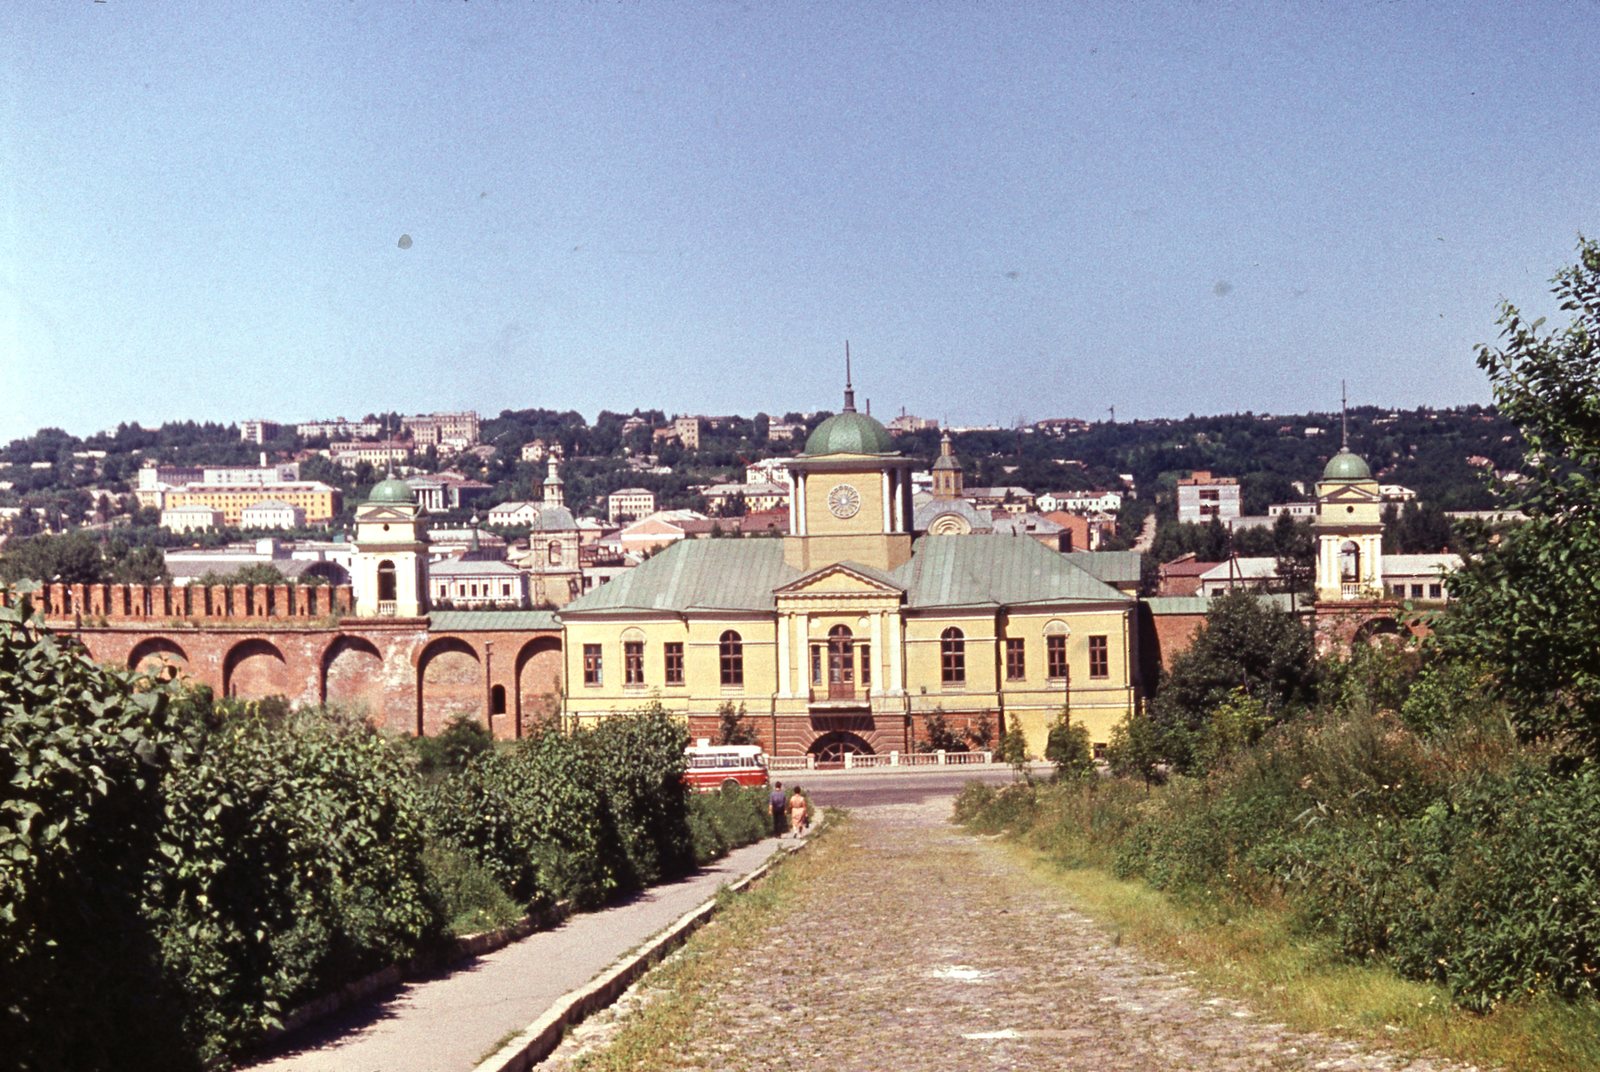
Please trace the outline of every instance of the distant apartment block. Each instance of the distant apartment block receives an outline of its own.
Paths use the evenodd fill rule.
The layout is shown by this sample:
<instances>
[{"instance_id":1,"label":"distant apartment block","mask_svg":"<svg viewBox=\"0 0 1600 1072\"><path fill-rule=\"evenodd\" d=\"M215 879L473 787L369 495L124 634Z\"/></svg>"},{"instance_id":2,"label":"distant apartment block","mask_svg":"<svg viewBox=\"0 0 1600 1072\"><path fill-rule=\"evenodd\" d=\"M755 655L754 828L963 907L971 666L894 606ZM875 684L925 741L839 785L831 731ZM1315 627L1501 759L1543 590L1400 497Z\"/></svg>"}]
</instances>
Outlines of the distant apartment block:
<instances>
[{"instance_id":1,"label":"distant apartment block","mask_svg":"<svg viewBox=\"0 0 1600 1072\"><path fill-rule=\"evenodd\" d=\"M617 524L648 516L656 511L656 495L648 489L634 487L621 489L609 494L607 498L607 517L610 522Z\"/></svg>"},{"instance_id":2,"label":"distant apartment block","mask_svg":"<svg viewBox=\"0 0 1600 1072\"><path fill-rule=\"evenodd\" d=\"M1268 516L1274 519L1285 514L1297 519L1315 517L1317 506L1315 502L1291 502L1268 505Z\"/></svg>"},{"instance_id":3,"label":"distant apartment block","mask_svg":"<svg viewBox=\"0 0 1600 1072\"><path fill-rule=\"evenodd\" d=\"M911 415L902 408L900 414L887 422L886 427L892 433L910 433L937 428L939 423L935 420Z\"/></svg>"},{"instance_id":4,"label":"distant apartment block","mask_svg":"<svg viewBox=\"0 0 1600 1072\"><path fill-rule=\"evenodd\" d=\"M790 499L790 486L786 484L762 483L729 483L712 485L705 488L702 493L709 509L718 514L724 514L737 502L742 502L745 510L749 512L764 512L787 507Z\"/></svg>"},{"instance_id":5,"label":"distant apartment block","mask_svg":"<svg viewBox=\"0 0 1600 1072\"><path fill-rule=\"evenodd\" d=\"M276 436L280 429L278 423L262 420L244 420L239 423L241 441L254 443L259 445Z\"/></svg>"},{"instance_id":6,"label":"distant apartment block","mask_svg":"<svg viewBox=\"0 0 1600 1072\"><path fill-rule=\"evenodd\" d=\"M1182 523L1207 524L1214 519L1225 521L1241 515L1240 488L1237 479L1229 477L1215 477L1208 471L1194 471L1191 475L1178 481L1178 520Z\"/></svg>"},{"instance_id":7,"label":"distant apartment block","mask_svg":"<svg viewBox=\"0 0 1600 1072\"><path fill-rule=\"evenodd\" d=\"M296 425L296 433L303 438L352 439L368 439L378 436L381 430L380 422L374 420L350 421L342 417L329 420L304 422Z\"/></svg>"},{"instance_id":8,"label":"distant apartment block","mask_svg":"<svg viewBox=\"0 0 1600 1072\"><path fill-rule=\"evenodd\" d=\"M683 416L674 418L673 429L679 442L685 449L698 450L700 445L702 426L702 419L698 416Z\"/></svg>"},{"instance_id":9,"label":"distant apartment block","mask_svg":"<svg viewBox=\"0 0 1600 1072\"><path fill-rule=\"evenodd\" d=\"M1048 513L1057 511L1080 514L1094 512L1114 513L1121 509L1123 498L1122 492L1098 489L1093 490L1059 491L1040 495L1035 503L1039 512Z\"/></svg>"},{"instance_id":10,"label":"distant apartment block","mask_svg":"<svg viewBox=\"0 0 1600 1072\"><path fill-rule=\"evenodd\" d=\"M160 516L160 526L169 531L177 533L185 533L223 528L226 519L221 511L207 506L199 505L192 505L163 509Z\"/></svg>"},{"instance_id":11,"label":"distant apartment block","mask_svg":"<svg viewBox=\"0 0 1600 1072\"><path fill-rule=\"evenodd\" d=\"M364 461L377 468L408 462L412 453L411 444L399 439L374 442L341 442L330 444L328 455L333 462L346 469L354 469Z\"/></svg>"},{"instance_id":12,"label":"distant apartment block","mask_svg":"<svg viewBox=\"0 0 1600 1072\"><path fill-rule=\"evenodd\" d=\"M303 511L306 524L322 524L332 519L341 509L341 497L338 490L323 483L314 481L263 485L259 484L215 485L201 483L191 484L166 492L166 503L168 510L189 506L207 507L222 512L226 525L242 525L244 509L268 501L277 501Z\"/></svg>"},{"instance_id":13,"label":"distant apartment block","mask_svg":"<svg viewBox=\"0 0 1600 1072\"><path fill-rule=\"evenodd\" d=\"M420 449L430 447L463 450L478 443L480 436L480 418L474 410L401 417L401 431L409 433L415 446Z\"/></svg>"},{"instance_id":14,"label":"distant apartment block","mask_svg":"<svg viewBox=\"0 0 1600 1072\"><path fill-rule=\"evenodd\" d=\"M768 424L767 435L768 442L790 442L805 433L805 426L803 422L791 422L779 420L770 420Z\"/></svg>"},{"instance_id":15,"label":"distant apartment block","mask_svg":"<svg viewBox=\"0 0 1600 1072\"><path fill-rule=\"evenodd\" d=\"M764 483L788 486L790 482L789 465L795 459L788 457L777 457L746 463L743 481L748 484Z\"/></svg>"},{"instance_id":16,"label":"distant apartment block","mask_svg":"<svg viewBox=\"0 0 1600 1072\"><path fill-rule=\"evenodd\" d=\"M244 508L241 512L240 527L246 529L274 529L291 530L303 527L306 523L306 516L303 508L278 499L264 499Z\"/></svg>"},{"instance_id":17,"label":"distant apartment block","mask_svg":"<svg viewBox=\"0 0 1600 1072\"><path fill-rule=\"evenodd\" d=\"M148 461L138 472L134 493L141 506L160 510L168 507L171 493L191 485L217 486L228 485L247 485L266 486L299 480L299 467L297 463L284 463L251 467L196 467L162 466Z\"/></svg>"}]
</instances>

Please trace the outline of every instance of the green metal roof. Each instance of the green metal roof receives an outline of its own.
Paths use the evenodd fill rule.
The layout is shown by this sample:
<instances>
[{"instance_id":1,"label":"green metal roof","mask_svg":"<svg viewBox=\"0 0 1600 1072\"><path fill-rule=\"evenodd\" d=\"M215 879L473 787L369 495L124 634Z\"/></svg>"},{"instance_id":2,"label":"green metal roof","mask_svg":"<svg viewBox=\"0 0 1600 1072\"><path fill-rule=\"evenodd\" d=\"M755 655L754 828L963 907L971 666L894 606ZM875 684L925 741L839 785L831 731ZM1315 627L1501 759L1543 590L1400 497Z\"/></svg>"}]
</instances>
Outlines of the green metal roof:
<instances>
[{"instance_id":1,"label":"green metal roof","mask_svg":"<svg viewBox=\"0 0 1600 1072\"><path fill-rule=\"evenodd\" d=\"M1347 448L1343 448L1332 457L1325 467L1323 475L1324 480L1343 480L1354 481L1371 479L1371 472L1366 462L1359 456L1351 452Z\"/></svg>"},{"instance_id":2,"label":"green metal roof","mask_svg":"<svg viewBox=\"0 0 1600 1072\"><path fill-rule=\"evenodd\" d=\"M430 612L430 631L442 632L553 630L561 628L555 611L547 610L455 610Z\"/></svg>"},{"instance_id":3,"label":"green metal roof","mask_svg":"<svg viewBox=\"0 0 1600 1072\"><path fill-rule=\"evenodd\" d=\"M723 540L680 540L641 564L577 599L562 610L565 617L586 612L628 610L681 612L695 610L775 611L774 589L799 577L801 572L784 563L782 539L727 539Z\"/></svg>"},{"instance_id":4,"label":"green metal roof","mask_svg":"<svg viewBox=\"0 0 1600 1072\"><path fill-rule=\"evenodd\" d=\"M810 456L841 454L888 454L893 452L892 439L883 425L869 415L848 409L825 420L811 433L806 442L804 454Z\"/></svg>"},{"instance_id":5,"label":"green metal roof","mask_svg":"<svg viewBox=\"0 0 1600 1072\"><path fill-rule=\"evenodd\" d=\"M366 501L374 503L411 503L415 501L415 495L412 488L402 480L391 477L373 486Z\"/></svg>"},{"instance_id":6,"label":"green metal roof","mask_svg":"<svg viewBox=\"0 0 1600 1072\"><path fill-rule=\"evenodd\" d=\"M1051 602L1128 602L1131 598L1102 582L1064 556L1030 539L1007 536L925 536L916 542L912 559L893 573L908 590L907 606L911 608L1012 605Z\"/></svg>"},{"instance_id":7,"label":"green metal roof","mask_svg":"<svg viewBox=\"0 0 1600 1072\"><path fill-rule=\"evenodd\" d=\"M1141 554L1136 551L1076 551L1066 554L1068 560L1086 570L1093 576L1108 584L1137 584L1141 579Z\"/></svg>"},{"instance_id":8,"label":"green metal roof","mask_svg":"<svg viewBox=\"0 0 1600 1072\"><path fill-rule=\"evenodd\" d=\"M915 543L911 561L889 573L848 561L839 565L906 591L906 606L916 609L1060 602L1129 602L1131 598L1095 578L1068 558L1030 539L986 536L923 537ZM774 590L804 576L783 560L783 540L684 540L673 544L659 554L562 608L563 618L590 612L645 611L685 612L721 610L775 612Z\"/></svg>"}]
</instances>

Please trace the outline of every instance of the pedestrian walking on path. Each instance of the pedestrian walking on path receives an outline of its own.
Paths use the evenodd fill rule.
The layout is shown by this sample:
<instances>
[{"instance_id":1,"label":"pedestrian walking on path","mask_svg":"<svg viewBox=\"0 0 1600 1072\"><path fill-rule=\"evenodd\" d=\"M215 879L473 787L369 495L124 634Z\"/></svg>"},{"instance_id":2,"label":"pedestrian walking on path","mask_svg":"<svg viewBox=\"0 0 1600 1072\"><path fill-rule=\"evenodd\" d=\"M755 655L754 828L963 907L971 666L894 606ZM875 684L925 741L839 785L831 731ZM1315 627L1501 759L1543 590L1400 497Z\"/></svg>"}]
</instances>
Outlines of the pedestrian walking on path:
<instances>
[{"instance_id":1,"label":"pedestrian walking on path","mask_svg":"<svg viewBox=\"0 0 1600 1072\"><path fill-rule=\"evenodd\" d=\"M796 840L802 836L806 828L808 815L808 801L797 785L789 799L788 807L791 831Z\"/></svg>"},{"instance_id":2,"label":"pedestrian walking on path","mask_svg":"<svg viewBox=\"0 0 1600 1072\"><path fill-rule=\"evenodd\" d=\"M787 826L786 819L786 810L787 802L781 781L774 782L769 798L772 815L774 836L781 838Z\"/></svg>"}]
</instances>

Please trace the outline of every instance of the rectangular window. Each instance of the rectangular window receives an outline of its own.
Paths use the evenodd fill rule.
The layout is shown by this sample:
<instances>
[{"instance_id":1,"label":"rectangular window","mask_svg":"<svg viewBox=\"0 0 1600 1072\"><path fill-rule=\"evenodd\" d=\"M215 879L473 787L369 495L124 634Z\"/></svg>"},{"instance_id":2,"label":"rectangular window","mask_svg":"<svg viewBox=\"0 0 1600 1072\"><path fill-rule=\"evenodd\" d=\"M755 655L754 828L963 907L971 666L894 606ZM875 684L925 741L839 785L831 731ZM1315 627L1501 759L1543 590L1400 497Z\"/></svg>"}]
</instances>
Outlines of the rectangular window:
<instances>
[{"instance_id":1,"label":"rectangular window","mask_svg":"<svg viewBox=\"0 0 1600 1072\"><path fill-rule=\"evenodd\" d=\"M811 648L811 681L813 686L820 686L824 685L823 668L823 646L814 644Z\"/></svg>"},{"instance_id":2,"label":"rectangular window","mask_svg":"<svg viewBox=\"0 0 1600 1072\"><path fill-rule=\"evenodd\" d=\"M684 646L682 642L665 642L664 647L665 671L664 676L666 684L670 686L682 686L684 682Z\"/></svg>"},{"instance_id":3,"label":"rectangular window","mask_svg":"<svg viewBox=\"0 0 1600 1072\"><path fill-rule=\"evenodd\" d=\"M1063 635L1052 635L1046 637L1047 651L1047 669L1049 678L1053 680L1064 680L1067 676L1068 671L1067 656L1067 637Z\"/></svg>"},{"instance_id":4,"label":"rectangular window","mask_svg":"<svg viewBox=\"0 0 1600 1072\"><path fill-rule=\"evenodd\" d=\"M1089 674L1092 679L1103 679L1109 677L1109 657L1108 638L1102 634L1088 637L1089 659Z\"/></svg>"},{"instance_id":5,"label":"rectangular window","mask_svg":"<svg viewBox=\"0 0 1600 1072\"><path fill-rule=\"evenodd\" d=\"M1411 585L1411 592L1412 598L1422 598L1424 587L1421 583L1416 583Z\"/></svg>"},{"instance_id":6,"label":"rectangular window","mask_svg":"<svg viewBox=\"0 0 1600 1072\"><path fill-rule=\"evenodd\" d=\"M856 644L859 654L859 681L864 688L871 685L871 645L864 643Z\"/></svg>"},{"instance_id":7,"label":"rectangular window","mask_svg":"<svg viewBox=\"0 0 1600 1072\"><path fill-rule=\"evenodd\" d=\"M597 687L603 684L602 646L598 644L583 644L583 685Z\"/></svg>"},{"instance_id":8,"label":"rectangular window","mask_svg":"<svg viewBox=\"0 0 1600 1072\"><path fill-rule=\"evenodd\" d=\"M1429 598L1436 600L1442 599L1442 584L1435 583L1429 586Z\"/></svg>"},{"instance_id":9,"label":"rectangular window","mask_svg":"<svg viewBox=\"0 0 1600 1072\"><path fill-rule=\"evenodd\" d=\"M645 684L644 667L644 643L640 641L626 641L623 646L624 652L624 685L629 686L639 686Z\"/></svg>"},{"instance_id":10,"label":"rectangular window","mask_svg":"<svg viewBox=\"0 0 1600 1072\"><path fill-rule=\"evenodd\" d=\"M1026 674L1025 665L1025 643L1023 638L1007 638L1005 642L1005 657L1006 677L1007 681L1019 681L1025 679Z\"/></svg>"}]
</instances>

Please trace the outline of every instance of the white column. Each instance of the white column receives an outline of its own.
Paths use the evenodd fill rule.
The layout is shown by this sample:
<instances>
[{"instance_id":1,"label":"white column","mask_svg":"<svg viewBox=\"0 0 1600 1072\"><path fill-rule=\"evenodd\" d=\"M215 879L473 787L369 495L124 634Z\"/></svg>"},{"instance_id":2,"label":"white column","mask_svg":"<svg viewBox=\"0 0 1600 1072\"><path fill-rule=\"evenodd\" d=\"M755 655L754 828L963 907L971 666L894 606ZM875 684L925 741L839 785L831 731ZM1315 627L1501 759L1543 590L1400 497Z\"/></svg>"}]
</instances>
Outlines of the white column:
<instances>
[{"instance_id":1,"label":"white column","mask_svg":"<svg viewBox=\"0 0 1600 1072\"><path fill-rule=\"evenodd\" d=\"M887 534L893 531L891 513L890 471L886 470L881 474L882 496L882 518L883 532Z\"/></svg>"},{"instance_id":2,"label":"white column","mask_svg":"<svg viewBox=\"0 0 1600 1072\"><path fill-rule=\"evenodd\" d=\"M795 493L799 500L796 510L798 529L794 530L798 535L803 536L807 535L805 499L806 495L807 475L803 472L798 475Z\"/></svg>"},{"instance_id":3,"label":"white column","mask_svg":"<svg viewBox=\"0 0 1600 1072\"><path fill-rule=\"evenodd\" d=\"M791 683L790 648L791 615L780 614L777 619L777 656L778 660L777 677L779 698L787 699L792 697Z\"/></svg>"},{"instance_id":4,"label":"white column","mask_svg":"<svg viewBox=\"0 0 1600 1072\"><path fill-rule=\"evenodd\" d=\"M904 623L901 615L893 615L890 624L889 653L890 679L888 692L900 694L904 689L902 669L902 651L904 644Z\"/></svg>"},{"instance_id":5,"label":"white column","mask_svg":"<svg viewBox=\"0 0 1600 1072\"><path fill-rule=\"evenodd\" d=\"M869 695L880 696L884 693L883 652L883 612L874 612L870 620L872 651L871 661L872 667L872 681Z\"/></svg>"}]
</instances>

